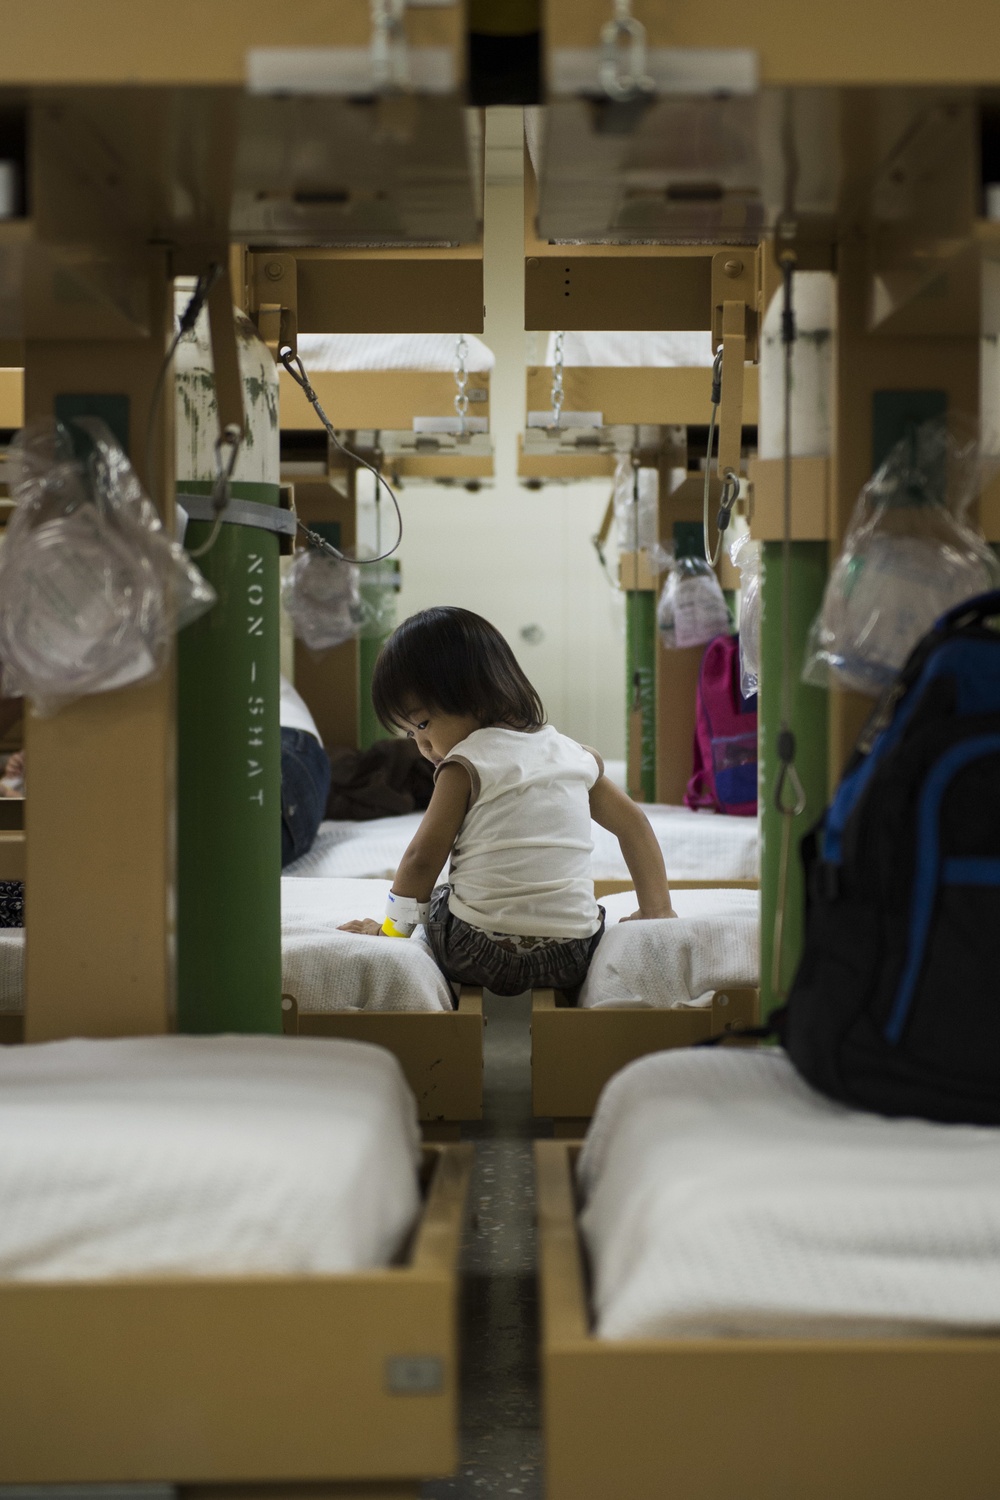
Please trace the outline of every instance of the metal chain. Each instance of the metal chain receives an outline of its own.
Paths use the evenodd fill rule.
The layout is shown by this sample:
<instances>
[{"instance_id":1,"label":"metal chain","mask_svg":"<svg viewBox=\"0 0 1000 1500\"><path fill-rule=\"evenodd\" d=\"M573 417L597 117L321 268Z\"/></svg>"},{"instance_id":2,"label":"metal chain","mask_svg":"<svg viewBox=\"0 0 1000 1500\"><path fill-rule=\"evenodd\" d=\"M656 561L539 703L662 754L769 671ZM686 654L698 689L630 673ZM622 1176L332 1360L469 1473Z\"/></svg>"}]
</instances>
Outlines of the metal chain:
<instances>
[{"instance_id":1,"label":"metal chain","mask_svg":"<svg viewBox=\"0 0 1000 1500\"><path fill-rule=\"evenodd\" d=\"M372 33L371 52L373 80L377 92L404 90L409 87L409 61L404 20L407 0L372 0Z\"/></svg>"},{"instance_id":2,"label":"metal chain","mask_svg":"<svg viewBox=\"0 0 1000 1500\"><path fill-rule=\"evenodd\" d=\"M468 346L464 334L459 334L456 344L455 380L457 391L454 401L454 408L460 420L460 436L465 436L467 432L467 418L469 407L469 398L467 392L469 378L466 363L468 355Z\"/></svg>"},{"instance_id":3,"label":"metal chain","mask_svg":"<svg viewBox=\"0 0 1000 1500\"><path fill-rule=\"evenodd\" d=\"M561 424L561 415L564 403L563 373L564 369L564 331L557 331L555 337L555 344L551 394L551 405L554 427L559 428Z\"/></svg>"},{"instance_id":4,"label":"metal chain","mask_svg":"<svg viewBox=\"0 0 1000 1500\"><path fill-rule=\"evenodd\" d=\"M605 94L615 102L626 102L644 93L653 92L654 84L646 70L647 60L647 34L645 26L631 14L631 0L613 0L613 18L602 27L600 35L601 51L599 66L599 82Z\"/></svg>"}]
</instances>

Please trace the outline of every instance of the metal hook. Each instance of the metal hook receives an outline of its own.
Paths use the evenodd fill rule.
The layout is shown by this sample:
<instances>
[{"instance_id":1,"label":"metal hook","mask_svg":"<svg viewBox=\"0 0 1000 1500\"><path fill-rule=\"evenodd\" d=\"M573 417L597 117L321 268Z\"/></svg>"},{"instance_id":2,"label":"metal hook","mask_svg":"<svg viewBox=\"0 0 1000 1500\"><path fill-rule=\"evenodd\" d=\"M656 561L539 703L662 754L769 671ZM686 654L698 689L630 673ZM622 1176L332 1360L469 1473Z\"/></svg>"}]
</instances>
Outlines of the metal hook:
<instances>
[{"instance_id":1,"label":"metal hook","mask_svg":"<svg viewBox=\"0 0 1000 1500\"><path fill-rule=\"evenodd\" d=\"M774 805L777 812L786 817L799 817L806 809L806 795L794 763L783 761L780 765L774 791ZM785 797L786 784L790 790L793 800L786 804Z\"/></svg>"},{"instance_id":2,"label":"metal hook","mask_svg":"<svg viewBox=\"0 0 1000 1500\"><path fill-rule=\"evenodd\" d=\"M615 0L615 17L603 26L600 33L601 51L599 66L599 82L606 95L616 102L627 102L641 94L653 92L653 82L646 71L647 53L647 34L645 26L631 15L630 0Z\"/></svg>"}]
</instances>

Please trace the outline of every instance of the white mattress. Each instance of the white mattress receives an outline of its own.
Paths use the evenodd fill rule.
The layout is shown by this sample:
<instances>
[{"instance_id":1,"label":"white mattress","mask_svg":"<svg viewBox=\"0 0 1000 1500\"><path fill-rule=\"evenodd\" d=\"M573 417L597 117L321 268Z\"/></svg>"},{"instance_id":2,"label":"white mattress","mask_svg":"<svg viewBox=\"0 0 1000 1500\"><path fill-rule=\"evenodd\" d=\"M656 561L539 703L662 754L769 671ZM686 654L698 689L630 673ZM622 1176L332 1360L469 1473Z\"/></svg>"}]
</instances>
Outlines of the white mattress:
<instances>
[{"instance_id":1,"label":"white mattress","mask_svg":"<svg viewBox=\"0 0 1000 1500\"><path fill-rule=\"evenodd\" d=\"M685 807L650 804L642 806L662 849L669 879L691 879L728 880L757 879L759 870L759 834L757 818L695 812ZM626 879L628 872L616 838L598 824L592 824L594 850L592 858L594 879Z\"/></svg>"},{"instance_id":2,"label":"white mattress","mask_svg":"<svg viewBox=\"0 0 1000 1500\"><path fill-rule=\"evenodd\" d=\"M383 918L389 881L322 879L282 878L282 988L294 996L303 1012L326 1012L361 1009L387 1011L437 1011L453 1009L451 991L426 947L419 940L403 943L337 931L340 923L355 918ZM23 930L0 928L0 1013L20 1013L23 1007Z\"/></svg>"},{"instance_id":3,"label":"white mattress","mask_svg":"<svg viewBox=\"0 0 1000 1500\"><path fill-rule=\"evenodd\" d=\"M875 1336L998 1329L1000 1320L1000 1129L883 1118L842 1108L807 1087L781 1051L669 1051L641 1059L618 1074L604 1090L580 1159L579 1177L586 1201L580 1224L591 1256L598 1335L607 1339L736 1336Z\"/></svg>"},{"instance_id":4,"label":"white mattress","mask_svg":"<svg viewBox=\"0 0 1000 1500\"><path fill-rule=\"evenodd\" d=\"M282 878L282 984L285 991L294 995L301 1011L312 1013L361 1009L387 1011L440 1011L453 1009L451 989L419 935L408 941L338 932L339 923L355 918L383 919L390 881Z\"/></svg>"},{"instance_id":5,"label":"white mattress","mask_svg":"<svg viewBox=\"0 0 1000 1500\"><path fill-rule=\"evenodd\" d=\"M757 891L725 889L675 892L671 895L677 918L618 923L637 908L634 892L600 898L606 913L607 927L578 998L580 1008L613 1008L617 1006L667 1008L707 1004L717 989L757 987L759 966L759 896Z\"/></svg>"},{"instance_id":6,"label":"white mattress","mask_svg":"<svg viewBox=\"0 0 1000 1500\"><path fill-rule=\"evenodd\" d=\"M419 1137L415 1105L396 1060L382 1049L348 1042L267 1037L156 1037L0 1048L0 1279L71 1280L143 1275L328 1274L384 1265L397 1253L418 1214Z\"/></svg>"},{"instance_id":7,"label":"white mattress","mask_svg":"<svg viewBox=\"0 0 1000 1500\"><path fill-rule=\"evenodd\" d=\"M594 366L599 367L703 367L713 365L713 355L710 332L705 331L565 331L563 345L563 360L566 367ZM555 333L549 335L545 363L553 366L555 355Z\"/></svg>"},{"instance_id":8,"label":"white mattress","mask_svg":"<svg viewBox=\"0 0 1000 1500\"><path fill-rule=\"evenodd\" d=\"M757 879L759 865L759 840L757 819L698 813L686 808L650 804L643 807L663 850L670 879ZM385 878L391 879L406 848L420 824L422 813L362 822L330 821L322 823L311 851L286 867L285 876ZM595 880L622 880L630 878L616 838L597 824L592 825L594 848L592 863Z\"/></svg>"},{"instance_id":9,"label":"white mattress","mask_svg":"<svg viewBox=\"0 0 1000 1500\"><path fill-rule=\"evenodd\" d=\"M298 353L307 372L320 371L380 371L403 370L453 372L456 362L457 334L424 334L299 334L297 341ZM486 344L472 335L466 335L467 346L466 367L470 372L479 373L492 370L496 359Z\"/></svg>"}]
</instances>

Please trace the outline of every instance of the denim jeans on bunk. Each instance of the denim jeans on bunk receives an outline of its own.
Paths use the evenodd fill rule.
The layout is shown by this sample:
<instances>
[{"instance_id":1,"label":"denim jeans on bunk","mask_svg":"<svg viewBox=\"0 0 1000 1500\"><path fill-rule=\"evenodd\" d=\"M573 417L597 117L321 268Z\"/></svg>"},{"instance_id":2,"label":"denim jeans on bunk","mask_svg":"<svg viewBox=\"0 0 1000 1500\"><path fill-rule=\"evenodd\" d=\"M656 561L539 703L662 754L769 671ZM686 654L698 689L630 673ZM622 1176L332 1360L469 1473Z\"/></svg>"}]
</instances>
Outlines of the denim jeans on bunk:
<instances>
[{"instance_id":1,"label":"denim jeans on bunk","mask_svg":"<svg viewBox=\"0 0 1000 1500\"><path fill-rule=\"evenodd\" d=\"M281 727L282 868L308 851L312 844L324 815L330 784L330 762L324 749L315 736L305 731Z\"/></svg>"},{"instance_id":2,"label":"denim jeans on bunk","mask_svg":"<svg viewBox=\"0 0 1000 1500\"><path fill-rule=\"evenodd\" d=\"M595 951L604 931L605 910L600 907L601 927L592 937L572 940L541 940L537 948L521 951L455 917L449 907L450 887L440 885L432 894L427 933L434 956L445 977L455 983L483 987L500 996L513 996L531 989L550 988L573 991L582 984Z\"/></svg>"}]
</instances>

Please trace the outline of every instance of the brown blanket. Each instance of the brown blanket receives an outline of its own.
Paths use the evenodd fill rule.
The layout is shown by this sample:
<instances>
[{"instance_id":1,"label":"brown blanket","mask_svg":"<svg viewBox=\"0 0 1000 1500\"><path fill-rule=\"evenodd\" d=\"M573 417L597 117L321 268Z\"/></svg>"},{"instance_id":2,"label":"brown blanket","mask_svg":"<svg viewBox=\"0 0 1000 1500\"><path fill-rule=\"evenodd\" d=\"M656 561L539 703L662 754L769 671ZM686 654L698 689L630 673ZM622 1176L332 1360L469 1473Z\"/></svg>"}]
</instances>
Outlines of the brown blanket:
<instances>
[{"instance_id":1,"label":"brown blanket","mask_svg":"<svg viewBox=\"0 0 1000 1500\"><path fill-rule=\"evenodd\" d=\"M326 809L327 819L364 821L382 817L400 815L427 808L433 788L433 768L419 753L414 743L406 738L379 740L366 751L335 747L328 752L331 764L331 783Z\"/></svg>"}]
</instances>

